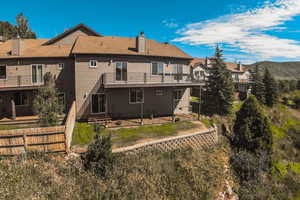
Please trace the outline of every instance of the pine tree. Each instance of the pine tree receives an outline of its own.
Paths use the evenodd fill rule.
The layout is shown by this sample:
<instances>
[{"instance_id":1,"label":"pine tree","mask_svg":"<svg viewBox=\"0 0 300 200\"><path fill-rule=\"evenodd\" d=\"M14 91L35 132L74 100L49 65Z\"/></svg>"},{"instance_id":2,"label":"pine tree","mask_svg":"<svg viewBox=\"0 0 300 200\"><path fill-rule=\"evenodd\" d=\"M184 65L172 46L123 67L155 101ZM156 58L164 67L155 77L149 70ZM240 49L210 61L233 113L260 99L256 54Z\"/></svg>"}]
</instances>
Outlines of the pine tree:
<instances>
[{"instance_id":1,"label":"pine tree","mask_svg":"<svg viewBox=\"0 0 300 200\"><path fill-rule=\"evenodd\" d=\"M276 104L278 97L278 91L277 84L275 80L272 76L267 68L266 67L263 80L265 89L265 104L270 107L273 107L274 104Z\"/></svg>"},{"instance_id":2,"label":"pine tree","mask_svg":"<svg viewBox=\"0 0 300 200\"><path fill-rule=\"evenodd\" d=\"M236 120L233 127L234 133L234 143L235 147L241 150L246 150L255 153L262 152L266 152L270 154L272 150L273 138L268 119L263 114L260 107L258 102L254 96L250 96L243 104L241 108L236 115Z\"/></svg>"},{"instance_id":3,"label":"pine tree","mask_svg":"<svg viewBox=\"0 0 300 200\"><path fill-rule=\"evenodd\" d=\"M256 70L253 78L254 80L254 82L251 92L257 99L258 100L262 103L264 104L265 102L265 89L263 81L258 69L258 66L256 66Z\"/></svg>"},{"instance_id":4,"label":"pine tree","mask_svg":"<svg viewBox=\"0 0 300 200\"><path fill-rule=\"evenodd\" d=\"M233 103L233 99L234 87L230 71L227 69L226 65L223 60L222 56L223 56L222 50L217 45L214 58L211 59L212 65L205 88L203 100L204 108L207 114L217 114L224 115L229 114L232 108Z\"/></svg>"},{"instance_id":5,"label":"pine tree","mask_svg":"<svg viewBox=\"0 0 300 200\"><path fill-rule=\"evenodd\" d=\"M46 72L45 77L45 87L39 89L38 93L35 98L34 101L34 109L35 113L39 115L40 121L40 125L45 127L59 125L59 117L63 112L63 106L59 102L58 94L56 89L54 86L54 81L51 74Z\"/></svg>"}]
</instances>

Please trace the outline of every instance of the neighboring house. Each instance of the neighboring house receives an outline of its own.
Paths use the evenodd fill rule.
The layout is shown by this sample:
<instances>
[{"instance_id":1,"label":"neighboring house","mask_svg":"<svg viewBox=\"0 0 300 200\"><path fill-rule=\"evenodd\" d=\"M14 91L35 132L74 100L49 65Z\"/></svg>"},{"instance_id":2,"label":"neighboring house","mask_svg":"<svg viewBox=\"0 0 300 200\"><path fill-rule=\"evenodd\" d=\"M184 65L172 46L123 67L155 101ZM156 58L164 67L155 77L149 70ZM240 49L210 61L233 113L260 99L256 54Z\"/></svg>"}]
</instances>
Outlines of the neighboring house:
<instances>
[{"instance_id":1,"label":"neighboring house","mask_svg":"<svg viewBox=\"0 0 300 200\"><path fill-rule=\"evenodd\" d=\"M67 111L73 101L76 100L77 118L82 121L92 117L100 117L125 118L145 116L164 116L189 112L189 105L190 87L200 84L191 77L190 63L192 58L175 46L167 43L161 43L147 39L142 32L136 38L116 37L104 37L84 25L81 24L49 40L45 39L16 39L0 42L0 116L10 117L15 108L17 116L33 115L33 100L38 89L44 86L44 74L50 72L54 75L60 95L61 102L65 104Z\"/></svg>"},{"instance_id":2,"label":"neighboring house","mask_svg":"<svg viewBox=\"0 0 300 200\"><path fill-rule=\"evenodd\" d=\"M235 84L235 88L237 92L243 93L247 93L250 88L251 84L251 75L250 71L248 71L246 67L239 63L232 63L226 62L227 69L231 72L233 81ZM205 81L209 75L209 71L212 67L212 60L209 58L194 58L191 63L191 66L193 70L193 76L198 78L195 78L199 80Z\"/></svg>"}]
</instances>

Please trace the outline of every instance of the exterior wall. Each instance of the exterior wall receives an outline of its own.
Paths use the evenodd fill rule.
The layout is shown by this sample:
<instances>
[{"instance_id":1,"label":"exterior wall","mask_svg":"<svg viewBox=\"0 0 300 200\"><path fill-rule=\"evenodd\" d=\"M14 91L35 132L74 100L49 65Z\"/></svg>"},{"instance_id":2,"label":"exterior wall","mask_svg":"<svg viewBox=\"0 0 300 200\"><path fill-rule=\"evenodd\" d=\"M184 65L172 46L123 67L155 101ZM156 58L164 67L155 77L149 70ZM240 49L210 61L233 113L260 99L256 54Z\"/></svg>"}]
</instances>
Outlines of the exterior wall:
<instances>
[{"instance_id":1,"label":"exterior wall","mask_svg":"<svg viewBox=\"0 0 300 200\"><path fill-rule=\"evenodd\" d=\"M84 118L88 115L90 111L89 102L89 96L91 93L95 93L101 89L101 78L104 73L115 73L116 63L117 61L127 62L127 67L128 73L142 72L143 73L151 73L151 62L164 62L165 73L169 73L173 72L172 64L183 64L183 73L190 73L189 61L172 59L174 60L158 58L136 57L117 56L113 57L97 56L84 56L76 56L75 67L75 86L76 92L77 114L77 118ZM109 100L112 112L111 114L114 114L118 111L120 116L129 112L125 107L129 105L128 102L128 93L129 95L128 89L111 89L109 92L115 91ZM156 97L159 98L169 98L168 100L164 99L160 102L166 102L168 106L162 105L163 113L170 114L171 92L167 89L167 95L163 97ZM156 103L154 106L147 108L147 103L146 101L144 111L155 109L160 106L155 98L150 98L151 100L148 104ZM135 105L130 105L128 109L134 113L140 113L139 106ZM96 68L89 68L89 60L97 60L98 62ZM151 94L151 89L145 89L145 102L148 95L148 90ZM178 110L178 112L184 113L189 110L187 105L187 109ZM185 96L189 95L189 92L185 91ZM188 100L184 99L185 103L181 104L185 104L189 99ZM114 62L109 62L112 60ZM120 107L121 111L119 111Z\"/></svg>"},{"instance_id":2,"label":"exterior wall","mask_svg":"<svg viewBox=\"0 0 300 200\"><path fill-rule=\"evenodd\" d=\"M70 58L50 58L46 59L34 59L12 60L0 60L0 65L6 65L7 76L6 80L0 80L0 88L4 86L5 88L5 81L8 83L13 83L16 81L16 77L19 76L24 77L25 82L26 84L22 86L32 86L32 64L43 64L43 74L48 73L46 72L51 72L56 79L56 86L60 92L65 93L65 98L67 110L71 105L75 97L75 90L74 86L75 82L74 71L74 61ZM30 104L27 106L23 106L23 108L17 108L17 114L28 115L32 114L32 105L33 98L31 93L30 95ZM0 92L0 96L4 97L10 106L10 100L13 95L12 91L8 92L4 92ZM64 69L59 69L59 63L64 63ZM6 89L9 91L9 88Z\"/></svg>"},{"instance_id":3,"label":"exterior wall","mask_svg":"<svg viewBox=\"0 0 300 200\"><path fill-rule=\"evenodd\" d=\"M74 44L75 41L78 36L85 36L89 35L87 34L81 30L79 29L73 32L61 39L52 44L53 45L70 45Z\"/></svg>"},{"instance_id":4,"label":"exterior wall","mask_svg":"<svg viewBox=\"0 0 300 200\"><path fill-rule=\"evenodd\" d=\"M190 88L185 88L159 87L157 88L143 88L144 92L144 98L143 111L144 117L150 117L153 113L153 116L167 116L172 115L172 110L173 90L182 90L182 97L178 102L174 101L174 114L185 114L189 113L189 108ZM111 117L115 119L126 118L139 118L141 115L141 103L129 103L129 88L119 88L115 89L103 90L101 89L88 95L86 98L85 108L82 113L78 117L82 119L87 119L88 117L99 116L103 116L106 114L91 114L91 95L95 93L105 93L107 102L106 109L107 107L107 114ZM160 95L156 95L156 90L162 90L164 94Z\"/></svg>"}]
</instances>

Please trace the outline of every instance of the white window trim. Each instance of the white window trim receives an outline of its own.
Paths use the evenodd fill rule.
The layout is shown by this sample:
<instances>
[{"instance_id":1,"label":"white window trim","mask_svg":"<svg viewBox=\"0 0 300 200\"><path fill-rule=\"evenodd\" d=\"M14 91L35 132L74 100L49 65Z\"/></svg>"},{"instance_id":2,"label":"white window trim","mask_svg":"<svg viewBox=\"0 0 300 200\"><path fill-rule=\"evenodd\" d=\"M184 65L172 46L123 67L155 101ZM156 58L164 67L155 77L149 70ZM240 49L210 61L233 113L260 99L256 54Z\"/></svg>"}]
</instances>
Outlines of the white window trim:
<instances>
[{"instance_id":1,"label":"white window trim","mask_svg":"<svg viewBox=\"0 0 300 200\"><path fill-rule=\"evenodd\" d=\"M106 108L107 110L106 106L107 102L106 101L106 94L104 93L92 93L90 97L91 107L91 113L89 114L93 115L102 114L106 113ZM95 113L93 112L92 101L92 95L101 95L101 94L105 96L105 112L101 112Z\"/></svg>"},{"instance_id":2,"label":"white window trim","mask_svg":"<svg viewBox=\"0 0 300 200\"><path fill-rule=\"evenodd\" d=\"M89 60L89 67L92 68L97 68L98 64L97 60L93 60ZM90 64L94 61L97 63L95 64L97 65L93 66Z\"/></svg>"},{"instance_id":3,"label":"white window trim","mask_svg":"<svg viewBox=\"0 0 300 200\"><path fill-rule=\"evenodd\" d=\"M7 80L8 76L7 69L7 65L2 65L1 63L0 67L5 67L6 75L6 77L4 78L0 78L0 80Z\"/></svg>"},{"instance_id":4,"label":"white window trim","mask_svg":"<svg viewBox=\"0 0 300 200\"><path fill-rule=\"evenodd\" d=\"M61 70L65 68L65 63L58 63L58 69ZM61 64L63 67L60 67Z\"/></svg>"},{"instance_id":5,"label":"white window trim","mask_svg":"<svg viewBox=\"0 0 300 200\"><path fill-rule=\"evenodd\" d=\"M152 66L153 68L153 63L162 63L163 65L163 70L162 75L166 74L165 73L165 63L163 62L156 61L152 61L150 64L150 68L151 76L160 76L160 74L153 74L152 68L153 70Z\"/></svg>"},{"instance_id":6,"label":"white window trim","mask_svg":"<svg viewBox=\"0 0 300 200\"><path fill-rule=\"evenodd\" d=\"M44 64L31 64L31 71L30 78L31 76L30 80L31 78L31 84L34 85L44 84L44 80L45 70L44 72L45 68ZM33 83L32 78L33 80L32 71L32 67L35 65L41 65L42 67L42 82L40 83Z\"/></svg>"},{"instance_id":7,"label":"white window trim","mask_svg":"<svg viewBox=\"0 0 300 200\"><path fill-rule=\"evenodd\" d=\"M141 89L129 88L129 100L129 104L139 104L144 103L144 89ZM130 93L132 89L135 90L142 90L142 93L143 97L142 102L131 102L131 98L130 97L131 97Z\"/></svg>"}]
</instances>

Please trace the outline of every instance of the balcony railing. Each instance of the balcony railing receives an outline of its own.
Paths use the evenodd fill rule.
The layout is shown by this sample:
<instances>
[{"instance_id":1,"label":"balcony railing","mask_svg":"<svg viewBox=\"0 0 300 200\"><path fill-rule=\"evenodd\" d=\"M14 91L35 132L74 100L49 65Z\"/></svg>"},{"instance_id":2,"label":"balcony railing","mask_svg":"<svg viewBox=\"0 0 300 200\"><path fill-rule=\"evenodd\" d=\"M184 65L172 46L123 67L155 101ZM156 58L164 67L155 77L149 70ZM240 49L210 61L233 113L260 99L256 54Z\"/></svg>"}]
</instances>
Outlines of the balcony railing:
<instances>
[{"instance_id":1,"label":"balcony railing","mask_svg":"<svg viewBox=\"0 0 300 200\"><path fill-rule=\"evenodd\" d=\"M9 76L5 78L7 79L0 79L0 88L11 88L18 87L35 86L40 86L45 84L42 82L33 83L32 80L32 76L28 75L29 76L23 75L25 76Z\"/></svg>"},{"instance_id":2,"label":"balcony railing","mask_svg":"<svg viewBox=\"0 0 300 200\"><path fill-rule=\"evenodd\" d=\"M125 84L184 84L197 83L197 81L192 78L191 74L167 74L153 75L148 73L136 72L129 72L117 75L116 73L107 73L103 74L102 78L102 82L104 85Z\"/></svg>"}]
</instances>

